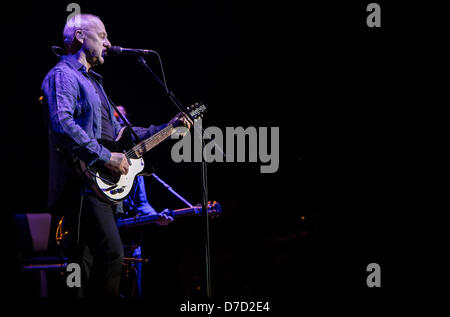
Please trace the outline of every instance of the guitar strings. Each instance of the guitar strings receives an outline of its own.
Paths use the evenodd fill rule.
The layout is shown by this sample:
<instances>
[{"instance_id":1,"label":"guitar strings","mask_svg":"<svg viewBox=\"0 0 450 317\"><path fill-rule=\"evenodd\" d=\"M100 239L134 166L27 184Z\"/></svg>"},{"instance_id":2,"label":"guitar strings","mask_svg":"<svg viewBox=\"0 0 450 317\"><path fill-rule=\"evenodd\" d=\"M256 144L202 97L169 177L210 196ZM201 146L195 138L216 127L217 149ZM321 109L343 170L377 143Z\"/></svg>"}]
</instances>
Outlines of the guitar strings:
<instances>
[{"instance_id":1,"label":"guitar strings","mask_svg":"<svg viewBox=\"0 0 450 317\"><path fill-rule=\"evenodd\" d=\"M168 137L164 134L173 128L173 125L168 126L151 137L141 142L133 147L127 152L125 154L127 158L132 158L129 156L135 155L136 157L138 153L136 151L139 149L143 149L145 153L146 152L155 146L156 145L154 145L147 149L147 145L152 143L154 141L160 141L160 139L164 139ZM200 112L205 108L203 104L202 106L195 111L194 114L195 115L199 112Z\"/></svg>"},{"instance_id":2,"label":"guitar strings","mask_svg":"<svg viewBox=\"0 0 450 317\"><path fill-rule=\"evenodd\" d=\"M167 137L165 134L172 128L172 125L170 125L162 130L157 134L150 138L140 143L135 146L129 151L127 153L128 155L132 154L130 155L136 154L135 150L141 149L146 150L148 145L152 143L156 143L153 141L160 141L160 139L163 139ZM150 150L153 146L149 148L148 149L147 151Z\"/></svg>"},{"instance_id":3,"label":"guitar strings","mask_svg":"<svg viewBox=\"0 0 450 317\"><path fill-rule=\"evenodd\" d=\"M137 150L140 149L146 150L147 146L155 141L160 141L160 139L164 139L168 136L165 136L166 133L174 127L170 125L169 125L155 135L141 142L133 147L127 152L125 154L128 159L132 155L136 155L137 157ZM151 149L153 146L147 150L147 151Z\"/></svg>"}]
</instances>

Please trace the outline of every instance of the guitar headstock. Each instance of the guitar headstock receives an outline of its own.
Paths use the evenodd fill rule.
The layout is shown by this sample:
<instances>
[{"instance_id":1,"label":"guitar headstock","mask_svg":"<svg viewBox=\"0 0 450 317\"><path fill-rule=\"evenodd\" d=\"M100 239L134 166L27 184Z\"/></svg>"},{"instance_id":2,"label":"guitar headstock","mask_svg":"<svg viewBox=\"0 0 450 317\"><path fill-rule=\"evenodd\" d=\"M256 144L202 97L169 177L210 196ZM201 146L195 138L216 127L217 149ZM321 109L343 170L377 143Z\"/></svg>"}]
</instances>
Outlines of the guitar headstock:
<instances>
[{"instance_id":1,"label":"guitar headstock","mask_svg":"<svg viewBox=\"0 0 450 317\"><path fill-rule=\"evenodd\" d=\"M204 113L206 112L206 106L202 103L196 103L188 107L187 108L189 115L196 120L199 118L202 118Z\"/></svg>"}]
</instances>

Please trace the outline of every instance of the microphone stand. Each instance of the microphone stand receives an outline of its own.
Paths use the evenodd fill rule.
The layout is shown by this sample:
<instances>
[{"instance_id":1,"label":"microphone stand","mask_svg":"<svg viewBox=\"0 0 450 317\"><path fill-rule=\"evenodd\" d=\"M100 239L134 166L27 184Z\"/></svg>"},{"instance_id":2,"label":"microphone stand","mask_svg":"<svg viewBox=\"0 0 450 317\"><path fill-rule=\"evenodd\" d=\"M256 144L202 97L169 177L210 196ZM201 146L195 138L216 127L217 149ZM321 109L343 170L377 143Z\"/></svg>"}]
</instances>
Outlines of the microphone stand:
<instances>
[{"instance_id":1,"label":"microphone stand","mask_svg":"<svg viewBox=\"0 0 450 317\"><path fill-rule=\"evenodd\" d=\"M152 173L151 176L152 176L165 187L169 191L179 199L183 202L189 207L191 208L194 207L192 204L175 191L171 186L166 183L159 177L154 173Z\"/></svg>"},{"instance_id":2,"label":"microphone stand","mask_svg":"<svg viewBox=\"0 0 450 317\"><path fill-rule=\"evenodd\" d=\"M202 141L201 169L202 189L202 216L204 220L205 226L205 260L206 268L205 272L206 276L206 293L207 297L211 297L211 273L210 250L210 230L209 223L208 202L207 179L207 167L206 162L203 157L205 143L201 134L198 134ZM160 85L165 89L166 93L171 101L179 111L185 113L194 123L194 118L191 116L186 108L175 96L168 88L166 84L157 76L147 64L147 63L141 55L138 59L138 61L145 69L149 71ZM161 65L163 77L164 75L161 60L158 53L154 52L158 57Z\"/></svg>"}]
</instances>

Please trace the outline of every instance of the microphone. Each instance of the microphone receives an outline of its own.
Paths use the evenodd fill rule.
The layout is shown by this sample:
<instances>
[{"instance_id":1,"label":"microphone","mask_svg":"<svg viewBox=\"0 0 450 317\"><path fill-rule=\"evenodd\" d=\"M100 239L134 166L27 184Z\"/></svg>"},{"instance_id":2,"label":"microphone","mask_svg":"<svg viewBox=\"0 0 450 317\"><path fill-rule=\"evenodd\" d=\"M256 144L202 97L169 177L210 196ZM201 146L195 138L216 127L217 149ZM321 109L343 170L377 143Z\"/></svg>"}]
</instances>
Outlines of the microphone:
<instances>
[{"instance_id":1,"label":"microphone","mask_svg":"<svg viewBox=\"0 0 450 317\"><path fill-rule=\"evenodd\" d=\"M156 52L152 50L138 49L127 48L123 48L119 46L111 46L107 51L107 55L110 56L128 55L137 56L148 55Z\"/></svg>"}]
</instances>

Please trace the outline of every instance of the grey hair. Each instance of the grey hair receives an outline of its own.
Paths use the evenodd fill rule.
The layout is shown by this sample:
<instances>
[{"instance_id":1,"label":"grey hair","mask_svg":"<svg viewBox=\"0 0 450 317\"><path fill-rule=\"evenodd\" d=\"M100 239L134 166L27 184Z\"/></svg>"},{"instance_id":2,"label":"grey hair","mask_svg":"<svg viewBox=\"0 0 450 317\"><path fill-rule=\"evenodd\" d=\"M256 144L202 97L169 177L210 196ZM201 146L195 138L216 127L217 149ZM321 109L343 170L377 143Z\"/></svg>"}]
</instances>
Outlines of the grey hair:
<instances>
[{"instance_id":1,"label":"grey hair","mask_svg":"<svg viewBox=\"0 0 450 317\"><path fill-rule=\"evenodd\" d=\"M81 29L85 29L91 24L93 20L100 20L100 17L90 14L78 14L68 19L64 27L63 34L63 40L66 51L70 51L75 39L75 35L76 31Z\"/></svg>"}]
</instances>

